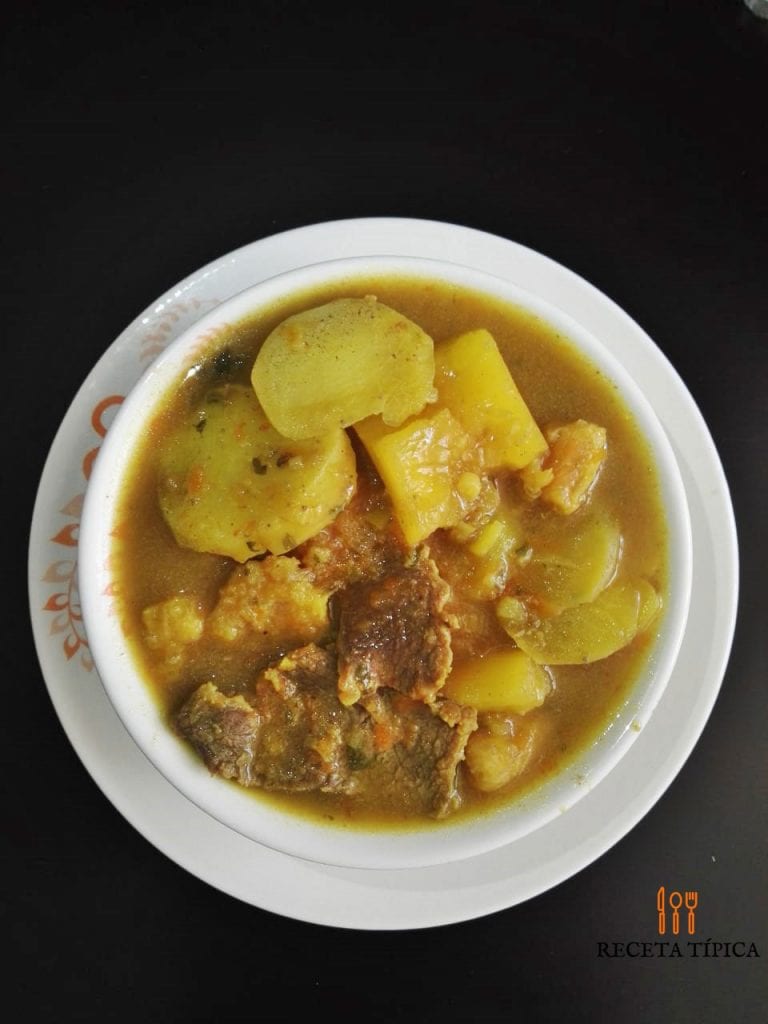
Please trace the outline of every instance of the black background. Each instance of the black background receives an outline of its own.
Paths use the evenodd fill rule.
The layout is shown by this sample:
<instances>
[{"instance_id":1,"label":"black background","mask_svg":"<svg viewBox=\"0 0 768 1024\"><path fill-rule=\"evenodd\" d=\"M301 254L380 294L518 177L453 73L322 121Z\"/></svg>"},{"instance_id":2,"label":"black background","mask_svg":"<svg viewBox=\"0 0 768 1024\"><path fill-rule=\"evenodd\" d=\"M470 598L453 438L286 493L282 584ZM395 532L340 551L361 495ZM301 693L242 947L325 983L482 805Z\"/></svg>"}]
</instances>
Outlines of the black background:
<instances>
[{"instance_id":1,"label":"black background","mask_svg":"<svg viewBox=\"0 0 768 1024\"><path fill-rule=\"evenodd\" d=\"M132 4L112 13L62 4L50 11L29 2L6 14L3 71L5 158L3 532L10 570L5 576L3 932L11 940L4 983L32 1020L228 1020L301 1016L321 1007L362 1020L395 1018L662 1021L765 1021L766 988L765 545L768 356L768 27L737 0L531 3L391 7L310 3ZM686 766L653 811L620 843L578 876L522 906L465 924L411 933L357 933L302 924L239 903L185 873L142 839L102 796L69 745L50 706L34 651L23 594L25 549L35 489L55 431L82 379L113 338L161 292L201 265L238 246L281 230L330 219L375 215L417 216L466 224L522 242L569 266L616 300L651 334L682 375L712 429L732 489L742 554L741 606L733 655L714 713ZM655 889L665 879L698 889L707 900L700 938L757 943L761 959L599 959L597 941L651 938Z\"/></svg>"}]
</instances>

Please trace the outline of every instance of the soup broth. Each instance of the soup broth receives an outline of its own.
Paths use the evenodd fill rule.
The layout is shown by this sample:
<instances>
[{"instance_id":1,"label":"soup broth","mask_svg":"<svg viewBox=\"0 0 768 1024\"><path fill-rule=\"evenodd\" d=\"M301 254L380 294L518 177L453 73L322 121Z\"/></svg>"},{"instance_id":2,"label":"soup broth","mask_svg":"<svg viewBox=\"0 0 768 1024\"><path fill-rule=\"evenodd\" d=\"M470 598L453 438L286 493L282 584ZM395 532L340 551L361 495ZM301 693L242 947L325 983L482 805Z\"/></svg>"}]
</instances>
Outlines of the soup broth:
<instances>
[{"instance_id":1,"label":"soup broth","mask_svg":"<svg viewBox=\"0 0 768 1024\"><path fill-rule=\"evenodd\" d=\"M344 659L338 630L357 630L355 605L373 593L365 579L328 580L339 561L347 561L339 524L359 522L405 552L396 569L427 588L435 573L451 658L447 679L431 691L398 693L386 684L377 692L339 690L343 713L366 706L356 727L371 729L374 755L345 742L349 765L363 768L361 786L253 792L294 812L351 827L421 827L435 817L482 814L519 797L567 766L577 754L611 728L653 646L667 587L667 536L657 477L650 453L614 385L549 325L526 311L473 291L436 281L396 278L356 279L297 295L242 322L224 327L202 344L195 363L161 405L124 481L115 533L114 564L119 608L139 666L171 728L179 729L179 712L209 682L228 700L241 695L243 715L259 674L281 664L272 686L295 685L281 658L310 643L326 657ZM222 594L244 562L179 544L161 503L168 456L179 423L198 415L197 432L210 431L213 419L195 411L250 388L253 364L266 338L290 316L335 300L371 296L415 324L433 339L438 362L446 342L480 330L491 335L533 419L547 436L550 455L519 468L477 469L471 451L463 456L469 468L456 477L467 514L409 545L391 490L382 480L379 436L401 428L384 425L346 427L354 458L354 495L321 531L275 555L256 550L252 560L262 574L279 559L329 596L327 617L293 612L265 631L220 620ZM391 715L432 715L435 695L460 708L473 692L482 692L461 751L455 751L455 780L451 795L428 807L397 782L393 764L417 765L416 753L395 757L403 740L392 736ZM618 650L592 660L593 647L604 643L601 634L576 664L545 660L553 643L545 632L552 620L578 630L580 609L597 606L610 619L609 596L638 585L633 633ZM546 500L545 474L564 424L595 426L604 430L605 454L579 505L568 512ZM507 705L494 696L497 677L474 679L475 666L505 665L513 652L520 656L522 693ZM254 474L280 473L280 458L293 457L290 444L272 468L253 457ZM194 607L190 626L168 626L169 616L182 617ZM360 649L359 630L346 647ZM376 591L370 606L387 601ZM464 729L451 717L446 729Z\"/></svg>"}]
</instances>

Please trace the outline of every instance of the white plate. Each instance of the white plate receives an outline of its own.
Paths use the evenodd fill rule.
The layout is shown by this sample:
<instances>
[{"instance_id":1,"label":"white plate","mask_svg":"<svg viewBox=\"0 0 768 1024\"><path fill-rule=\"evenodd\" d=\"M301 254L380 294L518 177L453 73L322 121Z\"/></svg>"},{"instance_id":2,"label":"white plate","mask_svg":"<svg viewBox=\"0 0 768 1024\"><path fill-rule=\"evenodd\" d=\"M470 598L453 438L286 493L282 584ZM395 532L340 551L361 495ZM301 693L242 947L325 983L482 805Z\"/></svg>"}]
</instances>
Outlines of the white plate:
<instances>
[{"instance_id":1,"label":"white plate","mask_svg":"<svg viewBox=\"0 0 768 1024\"><path fill-rule=\"evenodd\" d=\"M49 692L64 729L88 771L117 809L154 845L198 878L257 907L314 923L365 929L419 928L466 920L514 905L543 892L584 868L618 841L647 813L681 768L702 731L719 690L733 636L738 586L736 535L728 489L715 448L700 413L675 371L646 335L621 309L573 272L516 243L464 227L419 220L363 219L326 223L279 234L237 250L188 277L135 320L108 349L77 394L54 441L41 480L31 529L29 579L32 619L38 653ZM75 583L77 528L89 464L117 405L156 353L203 313L251 284L301 265L341 257L377 254L410 255L454 261L503 277L562 308L607 345L649 397L671 441L682 472L692 519L694 578L688 626L674 674L656 711L618 767L566 814L532 834L490 854L439 867L397 871L335 869L285 856L230 831L183 798L147 761L125 731L93 670L81 622Z\"/></svg>"}]
</instances>

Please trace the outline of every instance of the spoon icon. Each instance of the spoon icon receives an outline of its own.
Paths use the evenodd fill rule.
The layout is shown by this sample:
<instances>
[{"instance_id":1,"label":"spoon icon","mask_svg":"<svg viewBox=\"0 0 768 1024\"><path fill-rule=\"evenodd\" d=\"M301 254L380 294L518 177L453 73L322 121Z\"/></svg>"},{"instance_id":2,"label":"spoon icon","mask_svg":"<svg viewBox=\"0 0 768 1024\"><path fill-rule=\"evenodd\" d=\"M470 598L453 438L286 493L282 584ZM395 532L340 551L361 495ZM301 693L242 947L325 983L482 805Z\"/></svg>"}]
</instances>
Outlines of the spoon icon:
<instances>
[{"instance_id":1,"label":"spoon icon","mask_svg":"<svg viewBox=\"0 0 768 1024\"><path fill-rule=\"evenodd\" d=\"M673 912L672 915L672 933L675 935L679 934L680 917L679 912L683 902L683 898L681 893L677 891L674 891L669 894L669 904Z\"/></svg>"}]
</instances>

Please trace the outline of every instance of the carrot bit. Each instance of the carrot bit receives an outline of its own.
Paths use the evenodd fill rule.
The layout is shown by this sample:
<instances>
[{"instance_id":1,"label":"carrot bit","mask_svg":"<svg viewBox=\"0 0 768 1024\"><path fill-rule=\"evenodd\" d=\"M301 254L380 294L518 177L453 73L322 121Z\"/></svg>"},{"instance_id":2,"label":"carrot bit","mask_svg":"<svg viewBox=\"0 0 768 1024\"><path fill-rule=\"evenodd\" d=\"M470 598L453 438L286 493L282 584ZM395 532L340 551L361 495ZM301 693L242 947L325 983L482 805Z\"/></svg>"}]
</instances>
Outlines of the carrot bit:
<instances>
[{"instance_id":1,"label":"carrot bit","mask_svg":"<svg viewBox=\"0 0 768 1024\"><path fill-rule=\"evenodd\" d=\"M396 737L393 729L388 723L381 722L374 724L373 733L373 741L376 752L379 753L387 751L394 745Z\"/></svg>"},{"instance_id":2,"label":"carrot bit","mask_svg":"<svg viewBox=\"0 0 768 1024\"><path fill-rule=\"evenodd\" d=\"M186 488L188 495L193 496L197 495L202 491L205 480L205 474L202 466L198 464L191 467L187 475L186 482Z\"/></svg>"}]
</instances>

